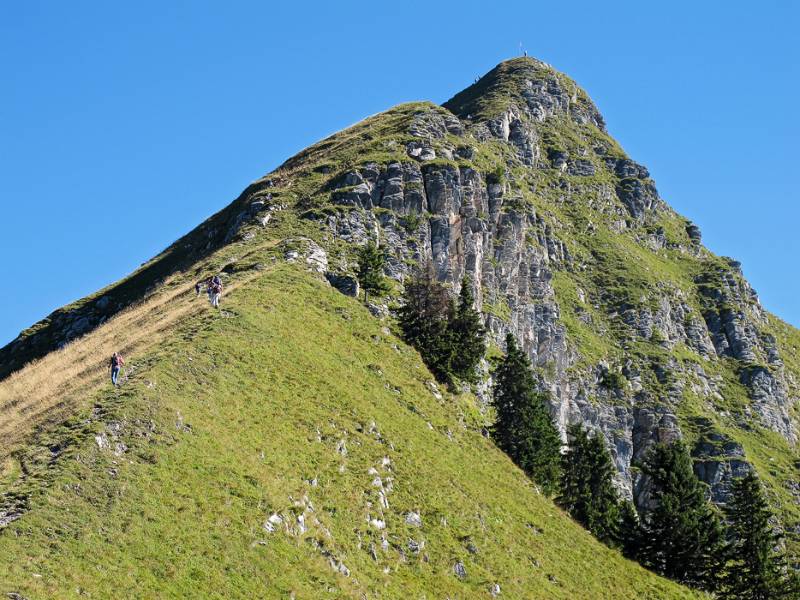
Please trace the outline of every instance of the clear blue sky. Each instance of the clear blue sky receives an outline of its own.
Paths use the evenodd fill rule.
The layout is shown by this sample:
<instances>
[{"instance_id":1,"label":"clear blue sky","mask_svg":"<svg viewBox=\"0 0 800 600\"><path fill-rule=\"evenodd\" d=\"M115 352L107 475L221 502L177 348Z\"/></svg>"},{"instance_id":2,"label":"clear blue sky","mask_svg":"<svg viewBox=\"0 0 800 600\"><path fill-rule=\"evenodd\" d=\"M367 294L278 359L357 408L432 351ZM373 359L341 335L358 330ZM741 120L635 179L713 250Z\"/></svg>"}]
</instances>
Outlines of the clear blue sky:
<instances>
[{"instance_id":1,"label":"clear blue sky","mask_svg":"<svg viewBox=\"0 0 800 600\"><path fill-rule=\"evenodd\" d=\"M605 116L610 130L633 158L650 168L663 198L701 226L706 244L714 251L739 258L767 308L800 326L798 266L800 201L797 144L800 139L799 7L795 2L669 2L553 2L304 2L170 1L105 2L28 0L0 3L0 256L5 283L0 299L0 345L54 309L122 277L237 196L246 185L307 145L364 117L404 101L427 99L441 103L502 60L518 54L518 45L573 77L589 92Z\"/></svg>"}]
</instances>

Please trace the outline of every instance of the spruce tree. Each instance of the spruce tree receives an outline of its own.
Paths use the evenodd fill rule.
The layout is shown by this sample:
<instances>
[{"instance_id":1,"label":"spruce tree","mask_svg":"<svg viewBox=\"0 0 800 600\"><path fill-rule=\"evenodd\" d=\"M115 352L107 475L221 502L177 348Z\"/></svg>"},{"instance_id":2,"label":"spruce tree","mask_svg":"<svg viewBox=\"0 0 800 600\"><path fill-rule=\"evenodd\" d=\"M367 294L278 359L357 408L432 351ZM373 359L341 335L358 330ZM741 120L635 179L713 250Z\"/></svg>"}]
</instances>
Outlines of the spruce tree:
<instances>
[{"instance_id":1,"label":"spruce tree","mask_svg":"<svg viewBox=\"0 0 800 600\"><path fill-rule=\"evenodd\" d=\"M645 516L642 525L642 535L639 553L640 562L656 572L683 583L703 589L714 590L719 588L719 578L724 560L723 530L717 515L705 498L704 489L694 473L691 459L682 443L678 441L670 445L657 444L650 451L642 467L643 472L650 478L652 498L656 507Z\"/></svg>"},{"instance_id":2,"label":"spruce tree","mask_svg":"<svg viewBox=\"0 0 800 600\"><path fill-rule=\"evenodd\" d=\"M767 600L798 597L796 585L790 576L785 555L774 548L781 546L781 538L770 523L774 517L769 507L758 479L752 471L744 477L733 480L732 499L726 512L729 520L729 527L732 539L729 546L730 562L727 567L723 597L736 600Z\"/></svg>"},{"instance_id":3,"label":"spruce tree","mask_svg":"<svg viewBox=\"0 0 800 600\"><path fill-rule=\"evenodd\" d=\"M537 392L528 357L517 345L513 335L508 334L506 339L507 351L494 376L493 403L498 417L492 428L492 434L498 446L541 487L545 494L553 494L558 488L560 469L560 437L547 409L547 394Z\"/></svg>"},{"instance_id":4,"label":"spruce tree","mask_svg":"<svg viewBox=\"0 0 800 600\"><path fill-rule=\"evenodd\" d=\"M380 249L374 241L370 240L367 244L361 247L358 252L358 257L357 278L364 291L364 301L367 302L369 293L378 294L386 293L389 289L383 272L386 261L386 255L384 251Z\"/></svg>"},{"instance_id":5,"label":"spruce tree","mask_svg":"<svg viewBox=\"0 0 800 600\"><path fill-rule=\"evenodd\" d=\"M616 470L601 435L597 433L590 437L580 424L574 424L568 428L569 449L561 456L561 494L558 502L570 513L572 517L592 533L600 540L609 545L616 545L619 536L620 514L619 500L613 484L613 480Z\"/></svg>"},{"instance_id":6,"label":"spruce tree","mask_svg":"<svg viewBox=\"0 0 800 600\"><path fill-rule=\"evenodd\" d=\"M398 312L399 322L405 339L419 351L423 360L439 382L450 383L450 365L452 349L448 328L452 307L447 291L443 285L437 281L431 264L427 263L415 271L410 280L405 282L404 303Z\"/></svg>"},{"instance_id":7,"label":"spruce tree","mask_svg":"<svg viewBox=\"0 0 800 600\"><path fill-rule=\"evenodd\" d=\"M450 369L453 374L466 381L474 384L477 380L477 366L484 355L486 347L485 338L486 333L479 314L474 308L474 299L469 278L463 277L458 304L453 311L453 315L448 324L448 335L452 353L450 361Z\"/></svg>"},{"instance_id":8,"label":"spruce tree","mask_svg":"<svg viewBox=\"0 0 800 600\"><path fill-rule=\"evenodd\" d=\"M642 529L641 522L633 502L629 501L623 501L620 505L620 517L619 521L617 541L622 550L623 555L628 558L634 560L638 559L640 552L640 546L642 539Z\"/></svg>"}]
</instances>

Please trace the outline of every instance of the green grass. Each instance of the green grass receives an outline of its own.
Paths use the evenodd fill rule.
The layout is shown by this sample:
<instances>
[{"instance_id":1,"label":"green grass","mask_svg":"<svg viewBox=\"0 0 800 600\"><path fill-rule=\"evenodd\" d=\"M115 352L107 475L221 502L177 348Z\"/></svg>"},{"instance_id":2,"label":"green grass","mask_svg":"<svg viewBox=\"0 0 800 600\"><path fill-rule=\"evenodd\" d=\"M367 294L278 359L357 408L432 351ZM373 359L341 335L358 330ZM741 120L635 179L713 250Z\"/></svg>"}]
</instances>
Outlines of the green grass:
<instances>
[{"instance_id":1,"label":"green grass","mask_svg":"<svg viewBox=\"0 0 800 600\"><path fill-rule=\"evenodd\" d=\"M619 354L618 349L613 338L605 337L598 332L598 328L600 316L594 313L590 301L580 302L575 279L563 271L555 271L552 282L560 312L560 319L567 331L569 340L581 350L581 365L594 364L605 358L611 358ZM588 324L580 319L581 311L590 314L593 320L592 325Z\"/></svg>"},{"instance_id":2,"label":"green grass","mask_svg":"<svg viewBox=\"0 0 800 600\"><path fill-rule=\"evenodd\" d=\"M28 481L10 486L29 495L29 513L0 532L0 592L18 591L30 599L87 597L102 598L208 597L215 598L331 598L487 597L490 584L499 583L505 598L690 598L693 593L651 574L598 543L553 505L478 431L480 416L471 396L437 398L428 386L432 379L415 352L388 333L360 304L290 266L279 266L225 298L226 318L205 310L181 326L156 352L135 359L136 374L118 390L99 393L93 420L88 413L39 438L40 452L65 435L72 443L56 461L33 459L37 446L28 450ZM118 457L109 449L99 449L94 436L109 431L109 423L120 423L119 439L128 449ZM309 530L291 536L282 525L271 534L262 525L274 512L284 516L296 530L299 515L304 513ZM388 549L381 549L382 533L367 523L368 517L384 519ZM388 508L381 511L376 476L388 487ZM404 523L409 511L421 513L422 528ZM455 561L463 561L468 575L461 581L452 572ZM330 563L347 565L349 577L334 571ZM409 540L425 543L419 554L409 550Z\"/></svg>"}]
</instances>

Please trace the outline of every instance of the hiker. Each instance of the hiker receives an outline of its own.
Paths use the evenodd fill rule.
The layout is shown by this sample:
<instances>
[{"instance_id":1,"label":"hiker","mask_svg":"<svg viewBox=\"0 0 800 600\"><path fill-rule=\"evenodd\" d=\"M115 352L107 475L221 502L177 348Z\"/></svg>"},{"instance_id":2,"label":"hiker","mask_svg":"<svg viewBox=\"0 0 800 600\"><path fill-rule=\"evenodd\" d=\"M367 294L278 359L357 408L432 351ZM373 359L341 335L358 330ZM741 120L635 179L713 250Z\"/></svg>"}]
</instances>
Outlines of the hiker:
<instances>
[{"instance_id":1,"label":"hiker","mask_svg":"<svg viewBox=\"0 0 800 600\"><path fill-rule=\"evenodd\" d=\"M118 377L120 372L121 367L124 363L124 360L118 352L114 352L112 356L110 361L111 379L113 385L117 386Z\"/></svg>"},{"instance_id":2,"label":"hiker","mask_svg":"<svg viewBox=\"0 0 800 600\"><path fill-rule=\"evenodd\" d=\"M213 285L211 276L210 278L209 276L204 282L204 283L208 297L209 302L213 302L213 294L212 289Z\"/></svg>"},{"instance_id":3,"label":"hiker","mask_svg":"<svg viewBox=\"0 0 800 600\"><path fill-rule=\"evenodd\" d=\"M201 290L202 286L202 282L197 282L195 285L196 297L200 295Z\"/></svg>"},{"instance_id":4,"label":"hiker","mask_svg":"<svg viewBox=\"0 0 800 600\"><path fill-rule=\"evenodd\" d=\"M212 283L211 292L211 303L213 307L218 308L221 294L223 287L221 281L219 281L219 278L214 278L217 279L217 283Z\"/></svg>"}]
</instances>

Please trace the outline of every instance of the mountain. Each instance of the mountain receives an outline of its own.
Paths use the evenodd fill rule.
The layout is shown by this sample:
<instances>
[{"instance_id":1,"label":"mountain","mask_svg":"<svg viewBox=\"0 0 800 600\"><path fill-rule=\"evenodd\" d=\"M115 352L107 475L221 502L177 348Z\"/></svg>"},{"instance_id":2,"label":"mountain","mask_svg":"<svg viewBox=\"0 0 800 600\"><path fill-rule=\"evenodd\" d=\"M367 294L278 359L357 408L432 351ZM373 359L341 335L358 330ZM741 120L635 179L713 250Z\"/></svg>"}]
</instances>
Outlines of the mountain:
<instances>
[{"instance_id":1,"label":"mountain","mask_svg":"<svg viewBox=\"0 0 800 600\"><path fill-rule=\"evenodd\" d=\"M530 357L560 430L577 421L603 434L616 465L618 490L644 508L649 503L649 483L636 466L654 442L683 438L693 453L695 471L719 506L729 501L732 478L756 469L793 547L798 541L797 412L800 333L763 309L736 261L707 251L698 227L674 212L660 196L646 168L632 161L608 134L602 117L586 93L564 75L532 58L506 61L441 106L426 102L399 105L313 145L249 186L239 198L124 280L56 312L0 350L1 462L0 589L33 598L158 596L401 597L425 592L460 597L603 598L692 597L692 592L657 577L592 539L544 496L483 435L489 421L487 364L483 384L449 391L438 387L416 353L398 338L391 311L413 265L430 260L439 279L456 291L467 274L491 339L490 356L501 353L506 333L513 333ZM364 307L356 300L355 251L372 237L388 251L389 296ZM194 295L193 282L219 272L227 288L220 313ZM117 391L107 387L104 361L115 348L128 357L127 378Z\"/></svg>"}]
</instances>

